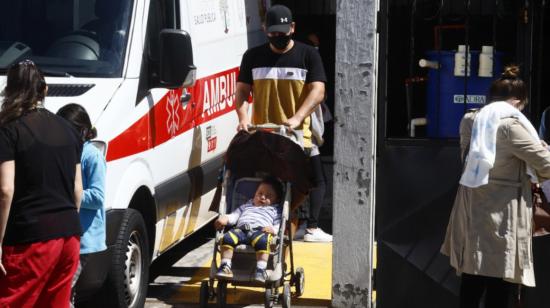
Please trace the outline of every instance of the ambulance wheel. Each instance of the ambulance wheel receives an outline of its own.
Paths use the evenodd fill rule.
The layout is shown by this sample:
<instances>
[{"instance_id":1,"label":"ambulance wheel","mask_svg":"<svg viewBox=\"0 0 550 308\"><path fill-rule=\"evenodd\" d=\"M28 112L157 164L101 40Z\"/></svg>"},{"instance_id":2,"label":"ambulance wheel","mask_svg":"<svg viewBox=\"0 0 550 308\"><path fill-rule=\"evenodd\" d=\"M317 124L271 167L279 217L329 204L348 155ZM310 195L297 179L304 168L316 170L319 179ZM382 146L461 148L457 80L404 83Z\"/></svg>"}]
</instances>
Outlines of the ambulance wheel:
<instances>
[{"instance_id":1,"label":"ambulance wheel","mask_svg":"<svg viewBox=\"0 0 550 308\"><path fill-rule=\"evenodd\" d=\"M274 306L273 297L273 292L272 288L266 288L265 290L264 303L264 307L267 308L271 308Z\"/></svg>"},{"instance_id":2,"label":"ambulance wheel","mask_svg":"<svg viewBox=\"0 0 550 308\"><path fill-rule=\"evenodd\" d=\"M295 288L297 297L298 297L302 296L305 290L305 276L304 269L300 267L299 266L296 270L294 280L295 278Z\"/></svg>"},{"instance_id":3,"label":"ambulance wheel","mask_svg":"<svg viewBox=\"0 0 550 308\"><path fill-rule=\"evenodd\" d=\"M208 281L202 281L201 284L200 291L200 295L199 302L200 308L204 308L208 307L208 303L210 295L209 292L209 286Z\"/></svg>"},{"instance_id":4,"label":"ambulance wheel","mask_svg":"<svg viewBox=\"0 0 550 308\"><path fill-rule=\"evenodd\" d=\"M285 308L290 308L291 306L291 291L290 284L287 282L285 282L283 286L282 301L282 307Z\"/></svg>"},{"instance_id":5,"label":"ambulance wheel","mask_svg":"<svg viewBox=\"0 0 550 308\"><path fill-rule=\"evenodd\" d=\"M223 281L219 281L217 287L217 303L220 308L226 307L227 287L227 282Z\"/></svg>"},{"instance_id":6,"label":"ambulance wheel","mask_svg":"<svg viewBox=\"0 0 550 308\"><path fill-rule=\"evenodd\" d=\"M147 292L150 260L148 239L145 224L141 214L137 210L131 209L126 209L122 215L120 226L116 239L112 254L112 262L110 271L107 278L107 297L110 302L108 307L127 307L131 308L144 306Z\"/></svg>"}]
</instances>

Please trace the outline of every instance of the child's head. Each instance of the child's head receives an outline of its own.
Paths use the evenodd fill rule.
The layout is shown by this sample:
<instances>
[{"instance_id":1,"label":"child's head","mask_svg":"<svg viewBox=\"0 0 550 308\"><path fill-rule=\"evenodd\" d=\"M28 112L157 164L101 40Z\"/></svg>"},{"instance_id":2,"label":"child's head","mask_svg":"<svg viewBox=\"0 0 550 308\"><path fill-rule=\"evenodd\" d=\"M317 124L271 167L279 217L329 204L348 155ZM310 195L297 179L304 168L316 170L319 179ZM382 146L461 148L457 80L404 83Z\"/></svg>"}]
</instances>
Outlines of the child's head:
<instances>
[{"instance_id":1,"label":"child's head","mask_svg":"<svg viewBox=\"0 0 550 308\"><path fill-rule=\"evenodd\" d=\"M279 202L283 193L283 189L281 184L275 177L270 176L263 178L258 187L255 193L253 201L254 205L259 206L269 205L274 204Z\"/></svg>"},{"instance_id":2,"label":"child's head","mask_svg":"<svg viewBox=\"0 0 550 308\"><path fill-rule=\"evenodd\" d=\"M92 127L91 122L89 116L86 111L83 107L75 103L71 103L64 106L58 110L57 115L63 118L69 122L79 133L81 137L83 142L90 140L96 137L97 135L96 129Z\"/></svg>"}]
</instances>

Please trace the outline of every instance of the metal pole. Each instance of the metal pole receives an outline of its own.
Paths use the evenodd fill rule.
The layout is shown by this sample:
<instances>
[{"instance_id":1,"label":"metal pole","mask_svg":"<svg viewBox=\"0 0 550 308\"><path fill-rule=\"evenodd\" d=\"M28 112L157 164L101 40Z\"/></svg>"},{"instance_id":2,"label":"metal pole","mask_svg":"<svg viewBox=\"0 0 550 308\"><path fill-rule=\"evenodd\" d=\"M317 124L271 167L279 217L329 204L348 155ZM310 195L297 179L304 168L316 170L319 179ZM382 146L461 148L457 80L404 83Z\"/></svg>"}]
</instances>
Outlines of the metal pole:
<instances>
[{"instance_id":1,"label":"metal pole","mask_svg":"<svg viewBox=\"0 0 550 308\"><path fill-rule=\"evenodd\" d=\"M536 119L532 119L536 123L540 120L540 116L539 116L542 112L541 108L542 98L542 89L543 85L542 83L544 72L545 74L543 67L544 63L543 59L544 55L545 28L544 25L546 5L546 0L542 0L540 13L539 28L539 36L537 62L537 66L538 70L537 77L536 96L535 97L538 101L536 105L535 115L538 117Z\"/></svg>"},{"instance_id":2,"label":"metal pole","mask_svg":"<svg viewBox=\"0 0 550 308\"><path fill-rule=\"evenodd\" d=\"M374 194L376 134L376 119L378 52L377 14L381 0L339 0L337 4L336 23L335 92L339 94L335 98L334 176L333 213L333 264L332 287L332 307L372 307L372 264L374 233Z\"/></svg>"},{"instance_id":3,"label":"metal pole","mask_svg":"<svg viewBox=\"0 0 550 308\"><path fill-rule=\"evenodd\" d=\"M437 69L437 93L436 116L435 115L436 122L436 128L435 132L439 135L440 127L440 122L441 114L440 116L441 94L441 73L442 69ZM439 43L437 47L437 54L438 56L437 61L442 62L442 57L441 50L443 43L442 31L441 30L437 32L438 38L437 38ZM445 0L441 0L440 5L438 20L438 26L441 26L443 23L443 9L445 4ZM452 0L451 3L452 6ZM430 125L430 123L427 124Z\"/></svg>"},{"instance_id":4,"label":"metal pole","mask_svg":"<svg viewBox=\"0 0 550 308\"><path fill-rule=\"evenodd\" d=\"M494 71L492 72L493 78L497 76L495 61L496 61L497 40L497 28L498 14L499 0L495 0L495 7L493 15L493 23L492 36L493 56L493 65L492 69Z\"/></svg>"},{"instance_id":5,"label":"metal pole","mask_svg":"<svg viewBox=\"0 0 550 308\"><path fill-rule=\"evenodd\" d=\"M410 22L410 42L409 51L410 49L409 58L409 79L413 77L416 64L415 57L415 22L417 1L413 0L412 2ZM406 84L406 100L407 102L406 106L407 116L407 128L410 134L411 126L410 128L412 117L412 103L414 95L414 88L412 84Z\"/></svg>"},{"instance_id":6,"label":"metal pole","mask_svg":"<svg viewBox=\"0 0 550 308\"><path fill-rule=\"evenodd\" d=\"M466 48L465 55L465 61L464 84L464 98L463 102L464 114L465 114L468 108L467 107L468 81L469 73L471 74L471 70L469 69L470 65L470 61L469 57L470 53L469 39L470 7L470 0L465 0L465 6L466 11L465 20L465 44Z\"/></svg>"}]
</instances>

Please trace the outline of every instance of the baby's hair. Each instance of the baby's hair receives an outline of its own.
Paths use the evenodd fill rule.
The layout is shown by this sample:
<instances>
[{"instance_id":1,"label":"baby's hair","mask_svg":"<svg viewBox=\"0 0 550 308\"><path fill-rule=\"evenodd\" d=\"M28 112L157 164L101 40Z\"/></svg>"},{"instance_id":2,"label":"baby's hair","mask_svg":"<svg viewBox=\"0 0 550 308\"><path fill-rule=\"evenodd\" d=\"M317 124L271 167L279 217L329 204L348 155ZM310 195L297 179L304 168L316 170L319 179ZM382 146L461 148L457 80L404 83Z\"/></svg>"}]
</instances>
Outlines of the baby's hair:
<instances>
[{"instance_id":1,"label":"baby's hair","mask_svg":"<svg viewBox=\"0 0 550 308\"><path fill-rule=\"evenodd\" d=\"M276 177L272 176L267 176L263 178L262 179L260 183L261 184L266 184L271 186L275 192L276 195L279 202L282 200L283 194L283 188L282 184Z\"/></svg>"}]
</instances>

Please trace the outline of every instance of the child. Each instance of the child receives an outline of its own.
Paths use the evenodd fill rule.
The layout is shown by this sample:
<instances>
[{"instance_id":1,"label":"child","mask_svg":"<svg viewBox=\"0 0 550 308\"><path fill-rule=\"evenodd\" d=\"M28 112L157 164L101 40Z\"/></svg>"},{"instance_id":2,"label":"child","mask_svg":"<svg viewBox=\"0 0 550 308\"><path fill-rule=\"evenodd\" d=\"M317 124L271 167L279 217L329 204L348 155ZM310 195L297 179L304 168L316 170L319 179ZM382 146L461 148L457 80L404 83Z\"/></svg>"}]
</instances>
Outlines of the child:
<instances>
[{"instance_id":1,"label":"child","mask_svg":"<svg viewBox=\"0 0 550 308\"><path fill-rule=\"evenodd\" d=\"M82 106L73 103L62 107L56 114L65 119L75 128L84 144L81 158L81 162L83 190L82 200L80 210L80 219L83 230L83 234L80 241L80 263L74 276L72 284L71 307L74 305L74 288L81 272L85 265L88 254L102 251L106 249L106 241L104 199L106 164L103 153L88 141L96 137L97 133L93 127L86 111Z\"/></svg>"},{"instance_id":2,"label":"child","mask_svg":"<svg viewBox=\"0 0 550 308\"><path fill-rule=\"evenodd\" d=\"M228 215L223 215L215 221L215 225L218 230L223 228L227 225L235 226L225 234L221 242L221 263L216 276L221 279L230 279L234 276L231 270L231 262L234 247L240 244L249 244L253 246L256 251L257 266L254 279L263 284L267 278L266 269L269 256L271 239L273 234L278 230L281 219L281 209L278 204L281 198L283 191L281 183L273 177L266 177L260 183L253 198Z\"/></svg>"}]
</instances>

